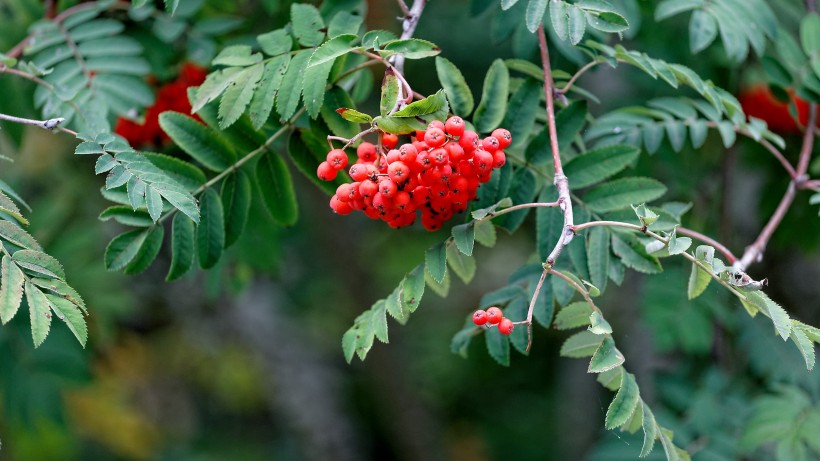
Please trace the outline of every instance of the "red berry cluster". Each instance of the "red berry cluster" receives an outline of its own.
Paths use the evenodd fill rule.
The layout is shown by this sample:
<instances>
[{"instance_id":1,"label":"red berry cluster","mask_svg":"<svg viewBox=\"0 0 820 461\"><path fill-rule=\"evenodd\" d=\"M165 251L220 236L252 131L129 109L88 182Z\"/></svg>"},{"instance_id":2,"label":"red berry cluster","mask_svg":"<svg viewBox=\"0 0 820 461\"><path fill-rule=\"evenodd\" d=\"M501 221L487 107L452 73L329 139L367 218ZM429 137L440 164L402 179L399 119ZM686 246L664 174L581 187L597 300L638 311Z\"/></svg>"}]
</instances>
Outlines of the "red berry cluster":
<instances>
[{"instance_id":1,"label":"red berry cluster","mask_svg":"<svg viewBox=\"0 0 820 461\"><path fill-rule=\"evenodd\" d=\"M500 308L494 306L486 310L478 310L473 313L472 319L474 324L481 326L486 324L493 325L497 325L499 332L504 335L508 335L512 333L514 326L513 322L509 319L504 317Z\"/></svg>"},{"instance_id":2,"label":"red berry cluster","mask_svg":"<svg viewBox=\"0 0 820 461\"><path fill-rule=\"evenodd\" d=\"M207 75L207 70L190 63L186 63L182 67L176 80L164 84L157 89L155 103L146 109L144 124L138 124L133 121L120 117L117 121L114 131L125 138L133 147L152 146L159 146L168 141L169 137L160 127L158 118L160 113L170 110L187 114L191 114L191 106L188 99L187 91L188 87L202 85Z\"/></svg>"},{"instance_id":3,"label":"red berry cluster","mask_svg":"<svg viewBox=\"0 0 820 461\"><path fill-rule=\"evenodd\" d=\"M422 226L431 231L437 230L456 213L463 212L475 197L480 184L489 181L494 168L499 168L507 162L504 150L512 141L510 131L499 128L482 140L476 132L465 129L464 120L454 115L445 122L432 121L425 130L416 132L414 141L399 145L399 138L395 134L383 133L381 143L386 153L382 152L372 143L362 142L357 148L357 162L349 168L349 173L354 182L340 185L330 202L330 206L336 213L346 215L357 209L373 219L381 219L394 228L412 225L420 209ZM320 179L328 181L335 179L338 172L347 166L348 157L342 149L333 149L327 155L327 159L318 166L317 175Z\"/></svg>"}]
</instances>

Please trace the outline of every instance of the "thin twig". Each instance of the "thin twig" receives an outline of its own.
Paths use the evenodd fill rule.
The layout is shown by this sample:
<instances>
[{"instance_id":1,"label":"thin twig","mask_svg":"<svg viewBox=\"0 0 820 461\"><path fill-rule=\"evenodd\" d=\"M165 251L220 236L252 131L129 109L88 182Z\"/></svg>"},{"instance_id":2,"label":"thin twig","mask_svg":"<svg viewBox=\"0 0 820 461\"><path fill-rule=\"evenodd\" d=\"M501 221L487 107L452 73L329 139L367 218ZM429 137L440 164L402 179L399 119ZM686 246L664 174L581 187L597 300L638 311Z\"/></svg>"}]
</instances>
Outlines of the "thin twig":
<instances>
[{"instance_id":1,"label":"thin twig","mask_svg":"<svg viewBox=\"0 0 820 461\"><path fill-rule=\"evenodd\" d=\"M804 136L795 177L789 185L776 210L753 243L747 247L741 259L734 264L736 268L745 272L751 264L761 261L768 242L788 211L795 197L797 185L805 180L805 175L809 164L814 143L814 134L812 129L806 129ZM816 104L812 103L809 107L809 114L808 127L815 126L817 115Z\"/></svg>"},{"instance_id":2,"label":"thin twig","mask_svg":"<svg viewBox=\"0 0 820 461\"><path fill-rule=\"evenodd\" d=\"M488 214L484 217L478 220L479 221L490 219L512 212L517 211L522 209L533 208L554 208L559 206L559 201L553 202L539 202L527 203L516 205L497 211Z\"/></svg>"},{"instance_id":3,"label":"thin twig","mask_svg":"<svg viewBox=\"0 0 820 461\"><path fill-rule=\"evenodd\" d=\"M411 14L409 9L407 5L404 0L397 0L397 2L405 18L406 16L407 18Z\"/></svg>"},{"instance_id":4,"label":"thin twig","mask_svg":"<svg viewBox=\"0 0 820 461\"><path fill-rule=\"evenodd\" d=\"M570 79L564 86L557 90L561 94L566 94L569 89L571 88L578 78L589 70L603 62L595 60L588 63L579 69Z\"/></svg>"},{"instance_id":5,"label":"thin twig","mask_svg":"<svg viewBox=\"0 0 820 461\"><path fill-rule=\"evenodd\" d=\"M364 136L371 133L377 131L377 127L371 127L357 134L353 137L349 139L337 136L330 135L326 136L331 149L334 148L331 142L333 140L341 141L345 142L344 146L340 149L344 150L360 139Z\"/></svg>"},{"instance_id":6,"label":"thin twig","mask_svg":"<svg viewBox=\"0 0 820 461\"><path fill-rule=\"evenodd\" d=\"M573 212L567 177L564 175L557 138L553 94L555 87L552 74L547 42L543 24L538 29L539 48L544 76L544 89L546 100L546 107L548 127L550 136L550 145L553 158L554 172L554 183L557 189L559 206L564 216L564 225L562 234L546 261L549 266L553 265L565 246L571 242L574 236L572 231L573 223Z\"/></svg>"},{"instance_id":7,"label":"thin twig","mask_svg":"<svg viewBox=\"0 0 820 461\"><path fill-rule=\"evenodd\" d=\"M36 126L51 131L57 128L57 127L66 120L61 117L44 120L37 120L18 117L1 113L0 114L0 120L3 120L11 122Z\"/></svg>"},{"instance_id":8,"label":"thin twig","mask_svg":"<svg viewBox=\"0 0 820 461\"><path fill-rule=\"evenodd\" d=\"M801 183L799 188L802 189L811 189L816 190L820 189L820 180L809 180Z\"/></svg>"},{"instance_id":9,"label":"thin twig","mask_svg":"<svg viewBox=\"0 0 820 461\"><path fill-rule=\"evenodd\" d=\"M737 261L737 257L725 246L716 240L701 233L684 227L676 227L677 234L687 236L701 241L713 247L726 257L728 260L729 264L733 264Z\"/></svg>"}]
</instances>

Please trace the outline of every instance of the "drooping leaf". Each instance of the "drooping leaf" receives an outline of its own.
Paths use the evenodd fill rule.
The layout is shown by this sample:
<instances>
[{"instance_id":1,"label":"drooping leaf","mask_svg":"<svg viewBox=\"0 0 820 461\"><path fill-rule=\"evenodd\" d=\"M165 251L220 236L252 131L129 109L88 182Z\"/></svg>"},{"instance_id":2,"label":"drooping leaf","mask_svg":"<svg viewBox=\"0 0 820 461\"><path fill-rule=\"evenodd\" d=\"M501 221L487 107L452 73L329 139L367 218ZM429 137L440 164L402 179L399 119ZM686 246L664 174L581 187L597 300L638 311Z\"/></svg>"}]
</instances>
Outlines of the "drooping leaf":
<instances>
[{"instance_id":1,"label":"drooping leaf","mask_svg":"<svg viewBox=\"0 0 820 461\"><path fill-rule=\"evenodd\" d=\"M257 89L254 93L249 106L248 110L253 127L258 130L263 126L268 119L272 110L277 95L290 62L290 55L284 54L273 59L265 63L264 70Z\"/></svg>"},{"instance_id":2,"label":"drooping leaf","mask_svg":"<svg viewBox=\"0 0 820 461\"><path fill-rule=\"evenodd\" d=\"M643 246L633 240L625 241L620 237L613 235L611 243L613 252L619 257L621 262L628 267L640 272L650 274L660 273L662 269L658 259L654 256L647 254Z\"/></svg>"},{"instance_id":3,"label":"drooping leaf","mask_svg":"<svg viewBox=\"0 0 820 461\"><path fill-rule=\"evenodd\" d=\"M276 94L276 100L275 104L277 112L282 120L290 119L296 111L301 97L304 81L305 69L311 54L308 50L303 50L293 55L282 79L281 84Z\"/></svg>"},{"instance_id":4,"label":"drooping leaf","mask_svg":"<svg viewBox=\"0 0 820 461\"><path fill-rule=\"evenodd\" d=\"M291 6L290 14L293 34L301 45L308 47L313 47L319 45L323 40L325 35L323 31L325 25L319 12L314 6L308 4L298 3L293 3Z\"/></svg>"},{"instance_id":5,"label":"drooping leaf","mask_svg":"<svg viewBox=\"0 0 820 461\"><path fill-rule=\"evenodd\" d=\"M4 324L8 323L16 314L19 308L23 294L24 288L25 276L19 268L11 259L10 255L4 254L0 268L0 321Z\"/></svg>"},{"instance_id":6,"label":"drooping leaf","mask_svg":"<svg viewBox=\"0 0 820 461\"><path fill-rule=\"evenodd\" d=\"M637 408L640 401L639 389L634 375L623 371L623 376L621 386L607 411L606 418L606 428L610 430L620 426L628 421L635 411L643 411Z\"/></svg>"},{"instance_id":7,"label":"drooping leaf","mask_svg":"<svg viewBox=\"0 0 820 461\"><path fill-rule=\"evenodd\" d=\"M198 258L200 267L204 269L208 269L212 267L217 263L221 256L225 245L225 230L223 208L219 194L214 189L210 188L203 193L201 201L201 216L200 221L196 229L196 245Z\"/></svg>"},{"instance_id":8,"label":"drooping leaf","mask_svg":"<svg viewBox=\"0 0 820 461\"><path fill-rule=\"evenodd\" d=\"M475 239L475 226L473 222L472 222L452 227L452 234L455 244L459 251L465 255L470 256L472 255Z\"/></svg>"},{"instance_id":9,"label":"drooping leaf","mask_svg":"<svg viewBox=\"0 0 820 461\"><path fill-rule=\"evenodd\" d=\"M261 63L247 68L240 73L233 83L225 90L220 101L218 112L220 129L226 129L237 121L251 102L258 84L262 78L265 67Z\"/></svg>"},{"instance_id":10,"label":"drooping leaf","mask_svg":"<svg viewBox=\"0 0 820 461\"><path fill-rule=\"evenodd\" d=\"M289 226L295 224L298 218L298 205L290 172L281 157L273 151L268 151L259 161L257 168L257 179L265 203L272 216L280 225Z\"/></svg>"},{"instance_id":11,"label":"drooping leaf","mask_svg":"<svg viewBox=\"0 0 820 461\"><path fill-rule=\"evenodd\" d=\"M509 91L509 72L503 60L497 59L491 65L486 75L482 92L482 96L473 118L474 124L478 132L483 133L489 132L496 128L502 122L507 109L507 95Z\"/></svg>"},{"instance_id":12,"label":"drooping leaf","mask_svg":"<svg viewBox=\"0 0 820 461\"><path fill-rule=\"evenodd\" d=\"M606 319L602 315L599 311L594 311L589 317L589 331L598 335L611 334L612 332L612 328Z\"/></svg>"},{"instance_id":13,"label":"drooping leaf","mask_svg":"<svg viewBox=\"0 0 820 461\"><path fill-rule=\"evenodd\" d=\"M193 221L188 217L182 214L178 214L173 218L171 247L172 257L170 267L165 281L170 281L178 279L189 271L193 265L194 257L194 250L195 228Z\"/></svg>"},{"instance_id":14,"label":"drooping leaf","mask_svg":"<svg viewBox=\"0 0 820 461\"><path fill-rule=\"evenodd\" d=\"M509 366L510 362L510 345L508 336L501 335L496 327L485 331L485 341L490 356L498 363L503 366Z\"/></svg>"},{"instance_id":15,"label":"drooping leaf","mask_svg":"<svg viewBox=\"0 0 820 461\"><path fill-rule=\"evenodd\" d=\"M464 117L469 116L474 107L474 100L473 95L464 78L460 70L451 62L445 58L437 56L435 60L436 70L438 78L446 94L449 101L452 112L457 115Z\"/></svg>"},{"instance_id":16,"label":"drooping leaf","mask_svg":"<svg viewBox=\"0 0 820 461\"><path fill-rule=\"evenodd\" d=\"M447 255L445 243L439 243L429 248L425 254L425 266L426 270L435 281L442 283L446 273L446 263Z\"/></svg>"},{"instance_id":17,"label":"drooping leaf","mask_svg":"<svg viewBox=\"0 0 820 461\"><path fill-rule=\"evenodd\" d=\"M694 299L703 293L712 279L711 275L697 265L693 263L689 279L688 281L687 292L688 299ZM708 264L710 264L706 262L703 263Z\"/></svg>"},{"instance_id":18,"label":"drooping leaf","mask_svg":"<svg viewBox=\"0 0 820 461\"><path fill-rule=\"evenodd\" d=\"M221 193L221 198L224 210L223 211L225 218L225 246L228 247L237 241L243 232L249 215L252 196L251 183L248 175L241 170L239 170L226 178L223 183Z\"/></svg>"},{"instance_id":19,"label":"drooping leaf","mask_svg":"<svg viewBox=\"0 0 820 461\"><path fill-rule=\"evenodd\" d=\"M401 301L404 308L411 313L416 310L424 293L425 282L424 279L424 268L425 264L420 264L405 276L401 283Z\"/></svg>"},{"instance_id":20,"label":"drooping leaf","mask_svg":"<svg viewBox=\"0 0 820 461\"><path fill-rule=\"evenodd\" d=\"M15 251L12 255L12 260L22 269L35 273L39 277L45 276L51 278L57 278L65 281L65 273L63 268L57 259L43 252L34 250L24 250Z\"/></svg>"},{"instance_id":21,"label":"drooping leaf","mask_svg":"<svg viewBox=\"0 0 820 461\"><path fill-rule=\"evenodd\" d=\"M45 294L48 300L52 311L57 315L59 319L66 323L69 329L84 348L88 338L88 332L86 323L81 310L73 303L59 296L50 294Z\"/></svg>"},{"instance_id":22,"label":"drooping leaf","mask_svg":"<svg viewBox=\"0 0 820 461\"><path fill-rule=\"evenodd\" d=\"M562 330L575 328L583 326L590 325L590 316L592 315L593 311L592 307L585 301L571 303L565 306L559 311L555 318L554 324L556 328Z\"/></svg>"},{"instance_id":23,"label":"drooping leaf","mask_svg":"<svg viewBox=\"0 0 820 461\"><path fill-rule=\"evenodd\" d=\"M602 291L606 289L608 269L610 262L610 238L609 231L602 227L595 227L589 230L589 236L587 240L587 263L590 276L591 282Z\"/></svg>"},{"instance_id":24,"label":"drooping leaf","mask_svg":"<svg viewBox=\"0 0 820 461\"><path fill-rule=\"evenodd\" d=\"M117 271L123 269L134 260L148 235L150 229L137 229L120 234L111 241L106 248L104 260L106 268L111 271Z\"/></svg>"},{"instance_id":25,"label":"drooping leaf","mask_svg":"<svg viewBox=\"0 0 820 461\"><path fill-rule=\"evenodd\" d=\"M654 415L648 405L641 400L641 404L643 415L643 421L642 425L644 434L644 439L640 455L642 457L646 456L651 452L654 447L655 441L657 438L657 424L655 420Z\"/></svg>"},{"instance_id":26,"label":"drooping leaf","mask_svg":"<svg viewBox=\"0 0 820 461\"><path fill-rule=\"evenodd\" d=\"M446 245L446 250L447 263L456 275L466 284L470 282L474 276L476 271L476 263L474 258L461 253L454 245Z\"/></svg>"}]
</instances>

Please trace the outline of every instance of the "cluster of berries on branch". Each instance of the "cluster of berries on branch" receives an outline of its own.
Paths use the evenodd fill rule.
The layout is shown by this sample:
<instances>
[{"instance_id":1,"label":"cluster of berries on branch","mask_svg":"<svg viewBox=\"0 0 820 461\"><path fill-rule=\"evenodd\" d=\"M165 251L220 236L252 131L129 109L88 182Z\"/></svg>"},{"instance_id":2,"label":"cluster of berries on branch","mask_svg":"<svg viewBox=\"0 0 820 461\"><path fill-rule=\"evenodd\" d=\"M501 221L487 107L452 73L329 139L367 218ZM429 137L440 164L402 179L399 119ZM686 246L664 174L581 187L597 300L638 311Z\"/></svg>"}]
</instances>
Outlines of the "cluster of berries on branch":
<instances>
[{"instance_id":1,"label":"cluster of berries on branch","mask_svg":"<svg viewBox=\"0 0 820 461\"><path fill-rule=\"evenodd\" d=\"M504 317L500 308L493 306L484 311L485 310L477 310L473 313L472 320L475 325L480 326L487 325L488 327L497 326L500 333L504 335L508 335L511 334L514 328L514 323L508 318Z\"/></svg>"},{"instance_id":2,"label":"cluster of berries on branch","mask_svg":"<svg viewBox=\"0 0 820 461\"><path fill-rule=\"evenodd\" d=\"M415 131L413 141L399 145L398 135L382 132L381 149L370 142L362 142L356 149L358 160L348 169L353 182L340 185L330 201L330 206L336 213L346 215L358 209L370 218L384 220L390 227L397 228L412 225L420 212L422 225L429 231L436 231L455 214L467 210L470 201L475 200L479 185L490 180L493 170L504 165L506 161L504 149L511 144L512 138L508 130L499 128L483 139L474 131L466 130L464 121L459 116L453 116L442 122L437 120L430 123L424 131ZM330 181L335 179L339 171L348 166L348 156L343 149L332 149L316 171L319 179Z\"/></svg>"}]
</instances>

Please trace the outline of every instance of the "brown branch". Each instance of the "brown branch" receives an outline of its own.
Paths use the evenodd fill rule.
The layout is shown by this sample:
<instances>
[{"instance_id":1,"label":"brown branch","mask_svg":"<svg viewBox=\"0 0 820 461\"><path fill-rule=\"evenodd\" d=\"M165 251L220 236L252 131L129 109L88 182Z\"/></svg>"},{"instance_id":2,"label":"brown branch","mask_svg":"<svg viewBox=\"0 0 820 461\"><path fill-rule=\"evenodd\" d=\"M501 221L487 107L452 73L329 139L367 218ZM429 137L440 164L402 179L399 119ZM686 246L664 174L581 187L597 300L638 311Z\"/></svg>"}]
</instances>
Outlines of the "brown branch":
<instances>
[{"instance_id":1,"label":"brown branch","mask_svg":"<svg viewBox=\"0 0 820 461\"><path fill-rule=\"evenodd\" d=\"M406 13L402 23L402 33L399 39L408 39L412 37L418 24L420 18L426 4L426 0L414 0L413 4ZM393 57L393 64L399 72L403 74L405 57L400 54L398 54ZM399 0L401 5L403 1ZM403 8L407 8L405 4Z\"/></svg>"},{"instance_id":2,"label":"brown branch","mask_svg":"<svg viewBox=\"0 0 820 461\"><path fill-rule=\"evenodd\" d=\"M729 264L733 264L737 261L737 257L725 246L712 238L693 230L683 227L677 227L676 230L677 234L687 236L701 241L713 247L727 258Z\"/></svg>"},{"instance_id":3,"label":"brown branch","mask_svg":"<svg viewBox=\"0 0 820 461\"><path fill-rule=\"evenodd\" d=\"M788 211L795 197L797 186L806 180L805 176L809 164L814 143L814 132L810 129L806 129L804 136L795 177L789 185L776 210L753 243L747 247L741 259L733 265L744 272L753 263L761 261L768 242ZM808 127L815 126L817 115L817 105L813 103L809 107Z\"/></svg>"},{"instance_id":4,"label":"brown branch","mask_svg":"<svg viewBox=\"0 0 820 461\"><path fill-rule=\"evenodd\" d=\"M550 145L553 158L554 172L554 183L558 192L558 203L564 217L564 224L562 234L546 261L546 265L553 266L564 247L572 241L574 234L572 230L573 224L573 212L567 177L564 175L557 138L557 132L555 120L554 95L555 86L553 80L547 42L543 24L538 27L538 36L540 53L544 75L544 89L546 100L546 107L548 127L550 136Z\"/></svg>"},{"instance_id":5,"label":"brown branch","mask_svg":"<svg viewBox=\"0 0 820 461\"><path fill-rule=\"evenodd\" d=\"M577 71L563 87L557 90L561 94L566 94L569 89L571 88L578 78L589 70L603 62L595 60L586 64Z\"/></svg>"},{"instance_id":6,"label":"brown branch","mask_svg":"<svg viewBox=\"0 0 820 461\"><path fill-rule=\"evenodd\" d=\"M815 190L820 189L820 180L816 179L817 180L810 180L802 182L799 187L801 189L811 189Z\"/></svg>"}]
</instances>

